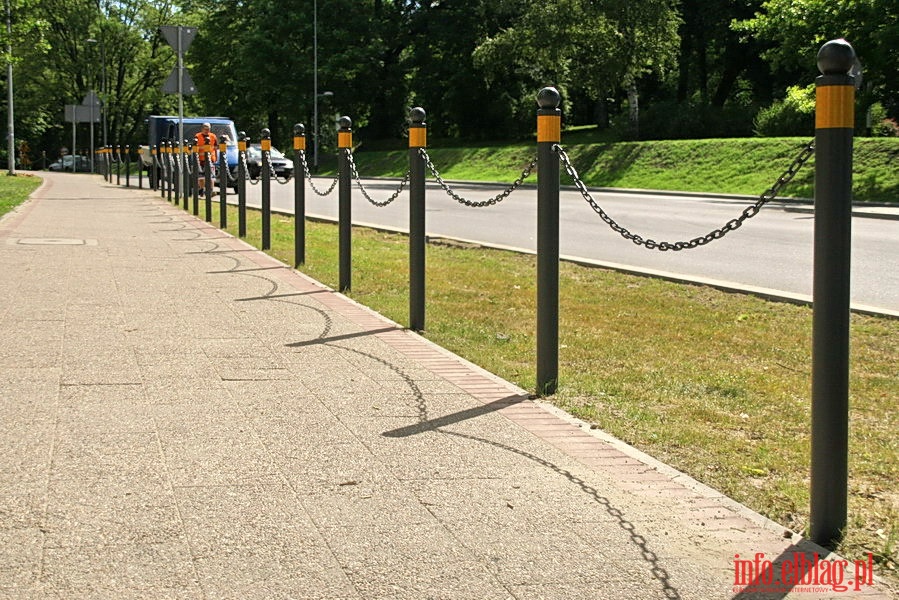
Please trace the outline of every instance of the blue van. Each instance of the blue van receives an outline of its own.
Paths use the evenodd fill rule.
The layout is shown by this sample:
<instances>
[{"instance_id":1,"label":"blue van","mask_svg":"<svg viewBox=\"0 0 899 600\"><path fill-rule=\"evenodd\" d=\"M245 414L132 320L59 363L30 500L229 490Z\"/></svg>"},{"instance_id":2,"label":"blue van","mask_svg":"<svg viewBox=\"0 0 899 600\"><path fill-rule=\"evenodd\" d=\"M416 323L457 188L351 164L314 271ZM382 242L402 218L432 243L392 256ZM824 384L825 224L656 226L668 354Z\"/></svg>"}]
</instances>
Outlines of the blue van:
<instances>
[{"instance_id":1,"label":"blue van","mask_svg":"<svg viewBox=\"0 0 899 600\"><path fill-rule=\"evenodd\" d=\"M227 163L232 177L236 177L238 161L237 134L233 120L225 117L184 117L183 122L184 138L193 143L195 135L201 130L203 123L210 123L212 132L215 133L220 143L227 139L226 151ZM163 140L174 140L178 138L179 128L179 121L178 116L160 116L154 115L147 118L149 132L148 145L159 147ZM145 151L143 155L143 162L148 167L152 159L150 153Z\"/></svg>"}]
</instances>

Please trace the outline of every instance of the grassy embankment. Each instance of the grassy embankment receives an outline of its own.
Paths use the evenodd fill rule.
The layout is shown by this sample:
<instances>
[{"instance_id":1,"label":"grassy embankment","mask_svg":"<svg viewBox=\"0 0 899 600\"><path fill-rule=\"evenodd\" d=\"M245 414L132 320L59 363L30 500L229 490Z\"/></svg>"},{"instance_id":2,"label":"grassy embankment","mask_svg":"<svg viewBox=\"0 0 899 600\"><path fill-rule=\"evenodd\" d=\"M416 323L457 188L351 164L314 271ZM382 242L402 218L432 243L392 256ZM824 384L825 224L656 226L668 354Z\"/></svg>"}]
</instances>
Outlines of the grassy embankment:
<instances>
[{"instance_id":1,"label":"grassy embankment","mask_svg":"<svg viewBox=\"0 0 899 600\"><path fill-rule=\"evenodd\" d=\"M756 196L766 191L789 165L810 138L763 138L688 140L610 143L596 142L592 132L576 132L564 135L562 144L582 179L590 186L728 193ZM446 179L507 182L513 181L536 154L534 143L476 147L431 147L428 151L436 167ZM858 202L899 202L899 138L857 138L855 142L854 165L854 199ZM369 150L363 141L354 154L361 176L401 177L408 168L408 150ZM813 157L784 192L788 197L809 198L813 196L814 162ZM563 171L561 183L570 185L571 181ZM331 167L333 173L333 159L322 163Z\"/></svg>"}]
</instances>

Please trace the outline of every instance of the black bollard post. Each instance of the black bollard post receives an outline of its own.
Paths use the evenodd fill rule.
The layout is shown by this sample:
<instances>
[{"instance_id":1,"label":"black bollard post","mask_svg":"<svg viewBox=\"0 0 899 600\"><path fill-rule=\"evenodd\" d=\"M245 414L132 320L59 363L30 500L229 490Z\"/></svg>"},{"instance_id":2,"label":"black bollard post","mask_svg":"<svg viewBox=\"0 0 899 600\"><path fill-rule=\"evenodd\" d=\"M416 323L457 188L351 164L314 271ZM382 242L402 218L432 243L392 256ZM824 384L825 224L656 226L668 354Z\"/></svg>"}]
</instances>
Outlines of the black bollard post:
<instances>
[{"instance_id":1,"label":"black bollard post","mask_svg":"<svg viewBox=\"0 0 899 600\"><path fill-rule=\"evenodd\" d=\"M266 128L262 130L260 143L261 151L261 183L262 187L261 194L262 216L262 250L270 249L271 245L271 236L270 232L271 220L271 194L270 151L271 147L270 130Z\"/></svg>"},{"instance_id":2,"label":"black bollard post","mask_svg":"<svg viewBox=\"0 0 899 600\"><path fill-rule=\"evenodd\" d=\"M198 165L198 177L201 168L204 180L205 212L205 219L208 223L212 221L212 195L213 191L212 172L212 163L211 150L209 145L203 145L200 151L197 155L199 161L199 156L203 156L202 165Z\"/></svg>"},{"instance_id":3,"label":"black bollard post","mask_svg":"<svg viewBox=\"0 0 899 600\"><path fill-rule=\"evenodd\" d=\"M219 142L218 167L219 197L220 215L220 229L227 229L227 187L229 175L227 159L227 145L226 141Z\"/></svg>"},{"instance_id":4,"label":"black bollard post","mask_svg":"<svg viewBox=\"0 0 899 600\"><path fill-rule=\"evenodd\" d=\"M537 113L538 178L537 239L537 360L536 393L542 396L554 394L558 385L559 254L559 215L560 163L559 156L553 147L561 141L561 112L558 108L561 98L556 88L548 87L538 92L537 101L540 108Z\"/></svg>"},{"instance_id":5,"label":"black bollard post","mask_svg":"<svg viewBox=\"0 0 899 600\"><path fill-rule=\"evenodd\" d=\"M415 107L410 112L409 141L409 166L410 170L409 191L410 204L409 231L409 249L410 285L409 298L410 330L419 331L425 330L426 246L426 234L425 160L420 151L427 146L427 127L425 121L426 113L421 107Z\"/></svg>"},{"instance_id":6,"label":"black bollard post","mask_svg":"<svg viewBox=\"0 0 899 600\"><path fill-rule=\"evenodd\" d=\"M189 145L186 160L189 161L188 178L189 183L187 185L193 201L193 215L199 216L199 172L200 168L199 161L199 146ZM206 218L207 223L212 217L207 209Z\"/></svg>"},{"instance_id":7,"label":"black bollard post","mask_svg":"<svg viewBox=\"0 0 899 600\"><path fill-rule=\"evenodd\" d=\"M848 451L849 338L852 165L855 99L854 76L848 75L855 62L855 51L846 40L834 40L823 45L818 54L817 63L822 75L816 79L815 189L811 444L810 537L816 544L833 549L842 537L847 519Z\"/></svg>"},{"instance_id":8,"label":"black bollard post","mask_svg":"<svg viewBox=\"0 0 899 600\"><path fill-rule=\"evenodd\" d=\"M173 160L174 167L173 188L174 202L176 206L181 206L182 200L181 195L182 179L181 174L182 170L181 153L181 143L176 140L172 142ZM187 205L184 205L185 210L188 210Z\"/></svg>"},{"instance_id":9,"label":"black bollard post","mask_svg":"<svg viewBox=\"0 0 899 600\"><path fill-rule=\"evenodd\" d=\"M116 154L116 185L121 185L121 166L122 162L121 151L121 147L117 145L115 150Z\"/></svg>"},{"instance_id":10,"label":"black bollard post","mask_svg":"<svg viewBox=\"0 0 899 600\"><path fill-rule=\"evenodd\" d=\"M167 201L171 203L172 201L174 182L174 167L172 158L173 158L171 141L166 142L166 161L165 165L166 171L166 176L165 189L167 197Z\"/></svg>"},{"instance_id":11,"label":"black bollard post","mask_svg":"<svg viewBox=\"0 0 899 600\"><path fill-rule=\"evenodd\" d=\"M295 250L294 265L298 266L305 263L305 183L304 170L302 164L302 155L306 147L305 128L302 123L296 123L294 127L294 154L293 165L294 187L294 232Z\"/></svg>"},{"instance_id":12,"label":"black bollard post","mask_svg":"<svg viewBox=\"0 0 899 600\"><path fill-rule=\"evenodd\" d=\"M185 208L188 208L192 191L196 186L192 184L192 174L196 173L195 165L193 159L194 152L191 143L187 140L182 140L182 153L184 164L182 175L183 181L182 185ZM193 204L193 214L198 217L198 197Z\"/></svg>"},{"instance_id":13,"label":"black bollard post","mask_svg":"<svg viewBox=\"0 0 899 600\"><path fill-rule=\"evenodd\" d=\"M352 150L352 121L347 115L339 118L338 145L338 159L339 243L339 292L349 291L351 287L352 258L351 253L352 247L351 236L352 232L351 181L350 165L349 161Z\"/></svg>"},{"instance_id":14,"label":"black bollard post","mask_svg":"<svg viewBox=\"0 0 899 600\"><path fill-rule=\"evenodd\" d=\"M125 157L124 161L125 171L126 187L130 187L130 168L131 164L130 157L130 145L125 145Z\"/></svg>"},{"instance_id":15,"label":"black bollard post","mask_svg":"<svg viewBox=\"0 0 899 600\"><path fill-rule=\"evenodd\" d=\"M150 150L151 154L150 159L151 161L148 175L149 179L148 184L149 188L153 191L158 191L158 178L157 161L158 153L156 145L152 145Z\"/></svg>"},{"instance_id":16,"label":"black bollard post","mask_svg":"<svg viewBox=\"0 0 899 600\"><path fill-rule=\"evenodd\" d=\"M238 169L237 173L238 181L238 237L243 238L247 236L246 209L246 182L247 178L246 155L247 144L251 141L242 130L238 135Z\"/></svg>"},{"instance_id":17,"label":"black bollard post","mask_svg":"<svg viewBox=\"0 0 899 600\"><path fill-rule=\"evenodd\" d=\"M144 151L143 147L138 147L138 162L137 160L138 167L138 171L139 189L143 189L143 157Z\"/></svg>"}]
</instances>

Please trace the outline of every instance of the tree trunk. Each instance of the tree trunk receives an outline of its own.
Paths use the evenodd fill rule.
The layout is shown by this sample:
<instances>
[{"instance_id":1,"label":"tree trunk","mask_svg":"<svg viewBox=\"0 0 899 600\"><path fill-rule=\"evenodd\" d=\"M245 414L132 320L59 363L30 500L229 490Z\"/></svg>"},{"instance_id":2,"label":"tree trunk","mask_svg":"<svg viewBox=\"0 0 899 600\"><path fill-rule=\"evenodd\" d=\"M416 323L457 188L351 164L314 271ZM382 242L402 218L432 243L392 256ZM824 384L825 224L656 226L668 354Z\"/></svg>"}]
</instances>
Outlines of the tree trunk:
<instances>
[{"instance_id":1,"label":"tree trunk","mask_svg":"<svg viewBox=\"0 0 899 600\"><path fill-rule=\"evenodd\" d=\"M639 96L637 86L635 82L630 82L627 87L627 92L629 111L629 122L631 131L634 139L639 139Z\"/></svg>"}]
</instances>

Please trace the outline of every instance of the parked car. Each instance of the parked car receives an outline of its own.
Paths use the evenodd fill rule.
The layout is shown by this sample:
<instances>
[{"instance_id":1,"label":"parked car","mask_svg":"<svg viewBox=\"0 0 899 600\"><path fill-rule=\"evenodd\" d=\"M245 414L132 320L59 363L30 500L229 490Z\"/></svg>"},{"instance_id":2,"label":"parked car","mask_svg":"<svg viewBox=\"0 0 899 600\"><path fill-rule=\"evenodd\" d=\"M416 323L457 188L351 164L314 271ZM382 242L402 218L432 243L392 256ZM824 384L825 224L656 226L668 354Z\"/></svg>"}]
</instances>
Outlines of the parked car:
<instances>
[{"instance_id":1,"label":"parked car","mask_svg":"<svg viewBox=\"0 0 899 600\"><path fill-rule=\"evenodd\" d=\"M270 160L275 173L278 177L289 179L293 174L293 161L287 158L276 148L272 147L270 151ZM255 179L259 177L261 173L262 163L262 154L261 145L257 143L248 146L246 152L246 161L249 177Z\"/></svg>"},{"instance_id":2,"label":"parked car","mask_svg":"<svg viewBox=\"0 0 899 600\"><path fill-rule=\"evenodd\" d=\"M89 157L79 155L67 155L62 157L48 166L48 170L53 171L78 172L91 172L91 166Z\"/></svg>"}]
</instances>

